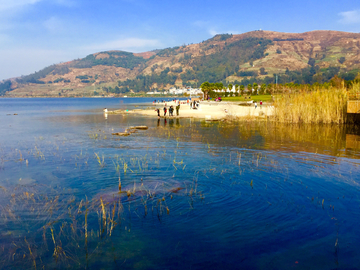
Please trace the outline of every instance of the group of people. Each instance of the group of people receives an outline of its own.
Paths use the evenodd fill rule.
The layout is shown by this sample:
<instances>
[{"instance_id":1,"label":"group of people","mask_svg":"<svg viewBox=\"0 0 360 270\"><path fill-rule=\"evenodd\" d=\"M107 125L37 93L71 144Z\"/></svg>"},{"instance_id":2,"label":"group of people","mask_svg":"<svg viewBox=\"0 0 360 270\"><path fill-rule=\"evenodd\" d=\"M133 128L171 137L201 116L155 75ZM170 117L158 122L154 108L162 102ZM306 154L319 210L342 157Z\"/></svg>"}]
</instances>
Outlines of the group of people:
<instances>
[{"instance_id":1,"label":"group of people","mask_svg":"<svg viewBox=\"0 0 360 270\"><path fill-rule=\"evenodd\" d=\"M191 102L190 103L190 109L198 109L200 105L200 102L198 101L193 100L195 101Z\"/></svg>"},{"instance_id":2,"label":"group of people","mask_svg":"<svg viewBox=\"0 0 360 270\"><path fill-rule=\"evenodd\" d=\"M169 108L169 116L175 116L173 115L174 109L174 107L171 105ZM176 115L179 116L180 104L180 103L179 101L175 108L176 110ZM166 106L166 103L163 109L164 115L165 118L168 110ZM160 117L160 109L158 108L154 110L157 112L158 116L159 119Z\"/></svg>"}]
</instances>

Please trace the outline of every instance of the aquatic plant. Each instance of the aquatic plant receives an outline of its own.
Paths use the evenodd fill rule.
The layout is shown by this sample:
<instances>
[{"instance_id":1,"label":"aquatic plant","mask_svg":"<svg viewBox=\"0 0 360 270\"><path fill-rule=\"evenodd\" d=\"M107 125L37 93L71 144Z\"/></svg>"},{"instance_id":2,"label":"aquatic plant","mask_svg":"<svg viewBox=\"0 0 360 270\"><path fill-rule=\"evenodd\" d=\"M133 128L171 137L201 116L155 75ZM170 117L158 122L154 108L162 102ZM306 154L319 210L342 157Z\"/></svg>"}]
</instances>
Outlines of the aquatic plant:
<instances>
[{"instance_id":1,"label":"aquatic plant","mask_svg":"<svg viewBox=\"0 0 360 270\"><path fill-rule=\"evenodd\" d=\"M339 88L331 87L327 89L318 88L312 91L301 90L298 92L294 92L290 94L282 94L277 96L274 103L275 111L275 118L277 122L298 123L330 123L341 124L347 122L347 112L346 114L347 107L348 93L346 88Z\"/></svg>"},{"instance_id":2,"label":"aquatic plant","mask_svg":"<svg viewBox=\"0 0 360 270\"><path fill-rule=\"evenodd\" d=\"M95 154L96 158L100 166L103 167L105 166L104 155L102 155L102 160L96 152Z\"/></svg>"}]
</instances>

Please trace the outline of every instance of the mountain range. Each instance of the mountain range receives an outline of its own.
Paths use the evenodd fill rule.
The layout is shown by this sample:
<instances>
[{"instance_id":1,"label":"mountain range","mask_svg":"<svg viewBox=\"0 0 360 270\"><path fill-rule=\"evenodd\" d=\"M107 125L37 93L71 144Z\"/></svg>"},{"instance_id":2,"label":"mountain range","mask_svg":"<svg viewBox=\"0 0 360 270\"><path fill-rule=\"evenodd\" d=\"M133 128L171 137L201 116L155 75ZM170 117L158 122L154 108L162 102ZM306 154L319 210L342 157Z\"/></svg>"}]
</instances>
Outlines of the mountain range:
<instances>
[{"instance_id":1,"label":"mountain range","mask_svg":"<svg viewBox=\"0 0 360 270\"><path fill-rule=\"evenodd\" d=\"M190 86L198 88L203 81L245 84L254 82L261 83L274 83L276 75L282 83L304 83L325 82L335 75L343 76L344 79L354 79L360 69L360 34L335 31L314 31L302 33L285 33L259 30L237 35L227 34L217 35L203 42L141 53L135 53L120 51L109 51L94 53L83 58L50 66L32 74L5 81L0 84L0 93L9 96L75 96L119 94L129 92L138 92L156 89L168 89L173 86L180 87Z\"/></svg>"}]
</instances>

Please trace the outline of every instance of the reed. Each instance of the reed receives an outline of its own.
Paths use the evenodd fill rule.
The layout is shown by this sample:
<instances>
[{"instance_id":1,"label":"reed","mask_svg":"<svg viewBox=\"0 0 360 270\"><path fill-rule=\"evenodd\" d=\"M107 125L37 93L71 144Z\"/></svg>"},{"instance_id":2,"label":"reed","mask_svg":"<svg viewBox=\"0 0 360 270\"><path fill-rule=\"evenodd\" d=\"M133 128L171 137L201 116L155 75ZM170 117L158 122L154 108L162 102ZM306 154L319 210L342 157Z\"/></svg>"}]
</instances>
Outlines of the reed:
<instances>
[{"instance_id":1,"label":"reed","mask_svg":"<svg viewBox=\"0 0 360 270\"><path fill-rule=\"evenodd\" d=\"M348 92L345 87L335 88L337 87L331 87L328 89L322 88L318 88L313 91L300 90L299 92L288 94L278 95L274 103L275 111L275 118L277 122L292 123L328 123L341 124L347 122L347 116L346 109L347 111Z\"/></svg>"},{"instance_id":2,"label":"reed","mask_svg":"<svg viewBox=\"0 0 360 270\"><path fill-rule=\"evenodd\" d=\"M127 163L124 162L124 174L126 174L128 166Z\"/></svg>"},{"instance_id":3,"label":"reed","mask_svg":"<svg viewBox=\"0 0 360 270\"><path fill-rule=\"evenodd\" d=\"M96 158L100 166L103 167L105 166L104 155L102 155L102 160L96 152L95 154Z\"/></svg>"},{"instance_id":4,"label":"reed","mask_svg":"<svg viewBox=\"0 0 360 270\"><path fill-rule=\"evenodd\" d=\"M36 268L36 263L35 256L33 254L29 243L27 242L26 238L26 236L24 240L28 247L29 251L29 253L33 261L33 264L35 270Z\"/></svg>"},{"instance_id":5,"label":"reed","mask_svg":"<svg viewBox=\"0 0 360 270\"><path fill-rule=\"evenodd\" d=\"M20 157L19 161L22 162L24 160L22 154L20 150L19 151Z\"/></svg>"},{"instance_id":6,"label":"reed","mask_svg":"<svg viewBox=\"0 0 360 270\"><path fill-rule=\"evenodd\" d=\"M103 202L102 198L100 198L101 205L102 221L102 233L104 233L106 226L106 213L105 206Z\"/></svg>"}]
</instances>

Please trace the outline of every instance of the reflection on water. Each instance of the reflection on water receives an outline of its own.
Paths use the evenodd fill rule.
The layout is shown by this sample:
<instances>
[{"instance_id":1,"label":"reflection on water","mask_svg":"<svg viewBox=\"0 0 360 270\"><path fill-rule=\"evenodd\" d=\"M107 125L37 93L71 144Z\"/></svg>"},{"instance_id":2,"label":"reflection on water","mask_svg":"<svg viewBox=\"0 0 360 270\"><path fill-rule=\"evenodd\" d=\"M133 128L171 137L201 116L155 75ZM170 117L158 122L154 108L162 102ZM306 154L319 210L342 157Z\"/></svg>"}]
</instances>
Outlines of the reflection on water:
<instances>
[{"instance_id":1,"label":"reflection on water","mask_svg":"<svg viewBox=\"0 0 360 270\"><path fill-rule=\"evenodd\" d=\"M346 149L353 149L351 150L359 151L360 149L360 137L359 135L351 134L346 134Z\"/></svg>"},{"instance_id":2,"label":"reflection on water","mask_svg":"<svg viewBox=\"0 0 360 270\"><path fill-rule=\"evenodd\" d=\"M191 140L199 142L227 146L225 145L257 149L279 151L306 152L343 157L359 158L360 142L360 134L360 129L331 125L287 125L270 122L239 122L221 123L200 121L193 123L189 126L183 124L182 128L172 132L173 137L185 138L183 135L187 133L191 130ZM198 128L202 128L202 134L198 136ZM176 126L179 127L179 119L177 119ZM186 141L190 138L186 137Z\"/></svg>"},{"instance_id":3,"label":"reflection on water","mask_svg":"<svg viewBox=\"0 0 360 270\"><path fill-rule=\"evenodd\" d=\"M0 115L2 139L0 145L0 269L23 268L82 268L193 269L215 268L226 269L345 269L358 267L360 260L357 244L360 239L358 225L360 219L359 176L359 130L335 126L309 126L281 125L269 122L209 122L186 119L162 119L129 115L106 115L101 111L105 104L101 103L97 113L71 112L48 114L19 115L10 122ZM126 137L112 136L113 132L123 132L128 126L147 125L150 129L136 132Z\"/></svg>"}]
</instances>

